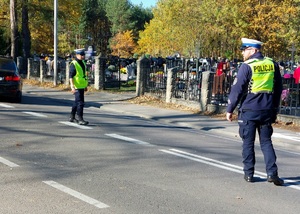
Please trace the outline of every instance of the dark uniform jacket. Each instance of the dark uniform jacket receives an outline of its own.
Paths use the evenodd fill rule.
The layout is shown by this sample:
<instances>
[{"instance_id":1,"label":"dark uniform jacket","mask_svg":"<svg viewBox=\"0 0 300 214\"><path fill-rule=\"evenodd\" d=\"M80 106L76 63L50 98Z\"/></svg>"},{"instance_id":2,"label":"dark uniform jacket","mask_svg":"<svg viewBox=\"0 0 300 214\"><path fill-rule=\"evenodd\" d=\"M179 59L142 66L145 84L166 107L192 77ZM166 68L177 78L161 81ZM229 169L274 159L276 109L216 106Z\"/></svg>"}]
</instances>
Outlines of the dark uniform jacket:
<instances>
[{"instance_id":1,"label":"dark uniform jacket","mask_svg":"<svg viewBox=\"0 0 300 214\"><path fill-rule=\"evenodd\" d=\"M228 102L227 112L232 113L239 103L240 102L239 110L277 110L280 102L282 89L282 79L279 68L278 63L274 62L275 67L274 80L274 86L273 93L258 93L256 94L252 93L248 93L248 86L250 81L252 77L252 73L251 69L249 65L244 62L239 69L236 79L233 84L229 97ZM261 52L254 53L249 59L253 59L254 58L259 59L263 59L264 57Z\"/></svg>"}]
</instances>

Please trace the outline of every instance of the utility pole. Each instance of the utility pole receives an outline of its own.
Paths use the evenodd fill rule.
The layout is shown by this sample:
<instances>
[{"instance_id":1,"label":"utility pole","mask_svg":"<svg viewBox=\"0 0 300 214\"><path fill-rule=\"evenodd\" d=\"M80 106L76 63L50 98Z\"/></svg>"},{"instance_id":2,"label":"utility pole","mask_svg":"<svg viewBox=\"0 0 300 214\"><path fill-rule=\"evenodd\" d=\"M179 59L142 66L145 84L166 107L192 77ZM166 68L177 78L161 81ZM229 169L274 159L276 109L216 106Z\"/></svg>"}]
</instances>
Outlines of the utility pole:
<instances>
[{"instance_id":1,"label":"utility pole","mask_svg":"<svg viewBox=\"0 0 300 214\"><path fill-rule=\"evenodd\" d=\"M56 35L58 34L57 31L58 27L57 29L57 15L58 11L57 13L58 7L58 0L54 0L54 75L53 79L54 77L54 81L53 83L55 87L57 84L57 57L58 59L57 54L57 42L58 44L57 40L58 36Z\"/></svg>"}]
</instances>

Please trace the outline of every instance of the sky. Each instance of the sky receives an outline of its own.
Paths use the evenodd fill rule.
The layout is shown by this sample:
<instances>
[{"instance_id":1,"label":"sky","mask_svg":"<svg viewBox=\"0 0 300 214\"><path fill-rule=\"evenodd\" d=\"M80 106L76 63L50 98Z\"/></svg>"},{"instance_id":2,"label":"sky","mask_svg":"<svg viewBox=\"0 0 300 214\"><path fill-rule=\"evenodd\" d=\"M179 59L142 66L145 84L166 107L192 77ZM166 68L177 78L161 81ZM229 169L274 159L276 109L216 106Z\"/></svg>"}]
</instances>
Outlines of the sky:
<instances>
[{"instance_id":1,"label":"sky","mask_svg":"<svg viewBox=\"0 0 300 214\"><path fill-rule=\"evenodd\" d=\"M140 5L140 3L142 3L144 8L149 8L147 7L155 6L157 1L158 0L129 0L135 5Z\"/></svg>"}]
</instances>

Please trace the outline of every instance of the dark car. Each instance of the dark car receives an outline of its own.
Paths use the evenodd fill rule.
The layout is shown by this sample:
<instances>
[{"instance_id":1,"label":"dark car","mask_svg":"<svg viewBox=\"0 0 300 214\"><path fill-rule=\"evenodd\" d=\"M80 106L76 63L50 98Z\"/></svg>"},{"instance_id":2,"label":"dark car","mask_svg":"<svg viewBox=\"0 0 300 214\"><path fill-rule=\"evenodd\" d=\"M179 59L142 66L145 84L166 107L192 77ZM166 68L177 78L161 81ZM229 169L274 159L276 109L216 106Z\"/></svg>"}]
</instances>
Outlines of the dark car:
<instances>
[{"instance_id":1,"label":"dark car","mask_svg":"<svg viewBox=\"0 0 300 214\"><path fill-rule=\"evenodd\" d=\"M9 58L0 56L0 97L3 98L8 98L15 102L16 102L20 103L22 99L22 88L23 84L22 79L18 71L16 64L12 58Z\"/></svg>"}]
</instances>

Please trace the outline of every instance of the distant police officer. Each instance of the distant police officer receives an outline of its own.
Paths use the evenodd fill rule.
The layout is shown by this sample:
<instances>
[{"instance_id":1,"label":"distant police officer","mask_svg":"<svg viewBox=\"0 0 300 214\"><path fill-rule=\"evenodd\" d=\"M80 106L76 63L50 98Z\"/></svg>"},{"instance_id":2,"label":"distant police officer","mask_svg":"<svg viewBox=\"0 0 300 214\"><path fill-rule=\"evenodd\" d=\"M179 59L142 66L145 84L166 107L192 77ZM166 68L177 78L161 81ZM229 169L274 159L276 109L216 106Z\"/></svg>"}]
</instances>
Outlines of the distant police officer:
<instances>
[{"instance_id":1,"label":"distant police officer","mask_svg":"<svg viewBox=\"0 0 300 214\"><path fill-rule=\"evenodd\" d=\"M89 121L85 121L83 118L84 98L84 93L88 85L88 82L86 74L86 65L84 60L85 58L85 50L83 49L77 49L75 50L76 58L71 62L70 67L70 83L72 92L75 96L75 100L73 105L72 108L69 121L72 122L76 122L80 125L87 125ZM78 119L74 118L77 114Z\"/></svg>"},{"instance_id":2,"label":"distant police officer","mask_svg":"<svg viewBox=\"0 0 300 214\"><path fill-rule=\"evenodd\" d=\"M271 138L273 131L272 125L271 124L275 122L281 95L282 87L282 81L278 64L274 62L271 58L264 57L260 51L262 42L252 39L242 38L242 44L241 48L244 61L238 72L237 77L233 84L229 97L226 117L228 121L232 121L232 115L235 109L240 102L238 118L239 130L239 134L243 142L242 153L244 168L244 179L248 182L254 182L255 160L256 162L254 146L256 131L258 131L261 149L263 154L266 167L267 177L267 181L273 183L278 186L283 185L284 181L278 177L278 169L276 163L276 157Z\"/></svg>"}]
</instances>

